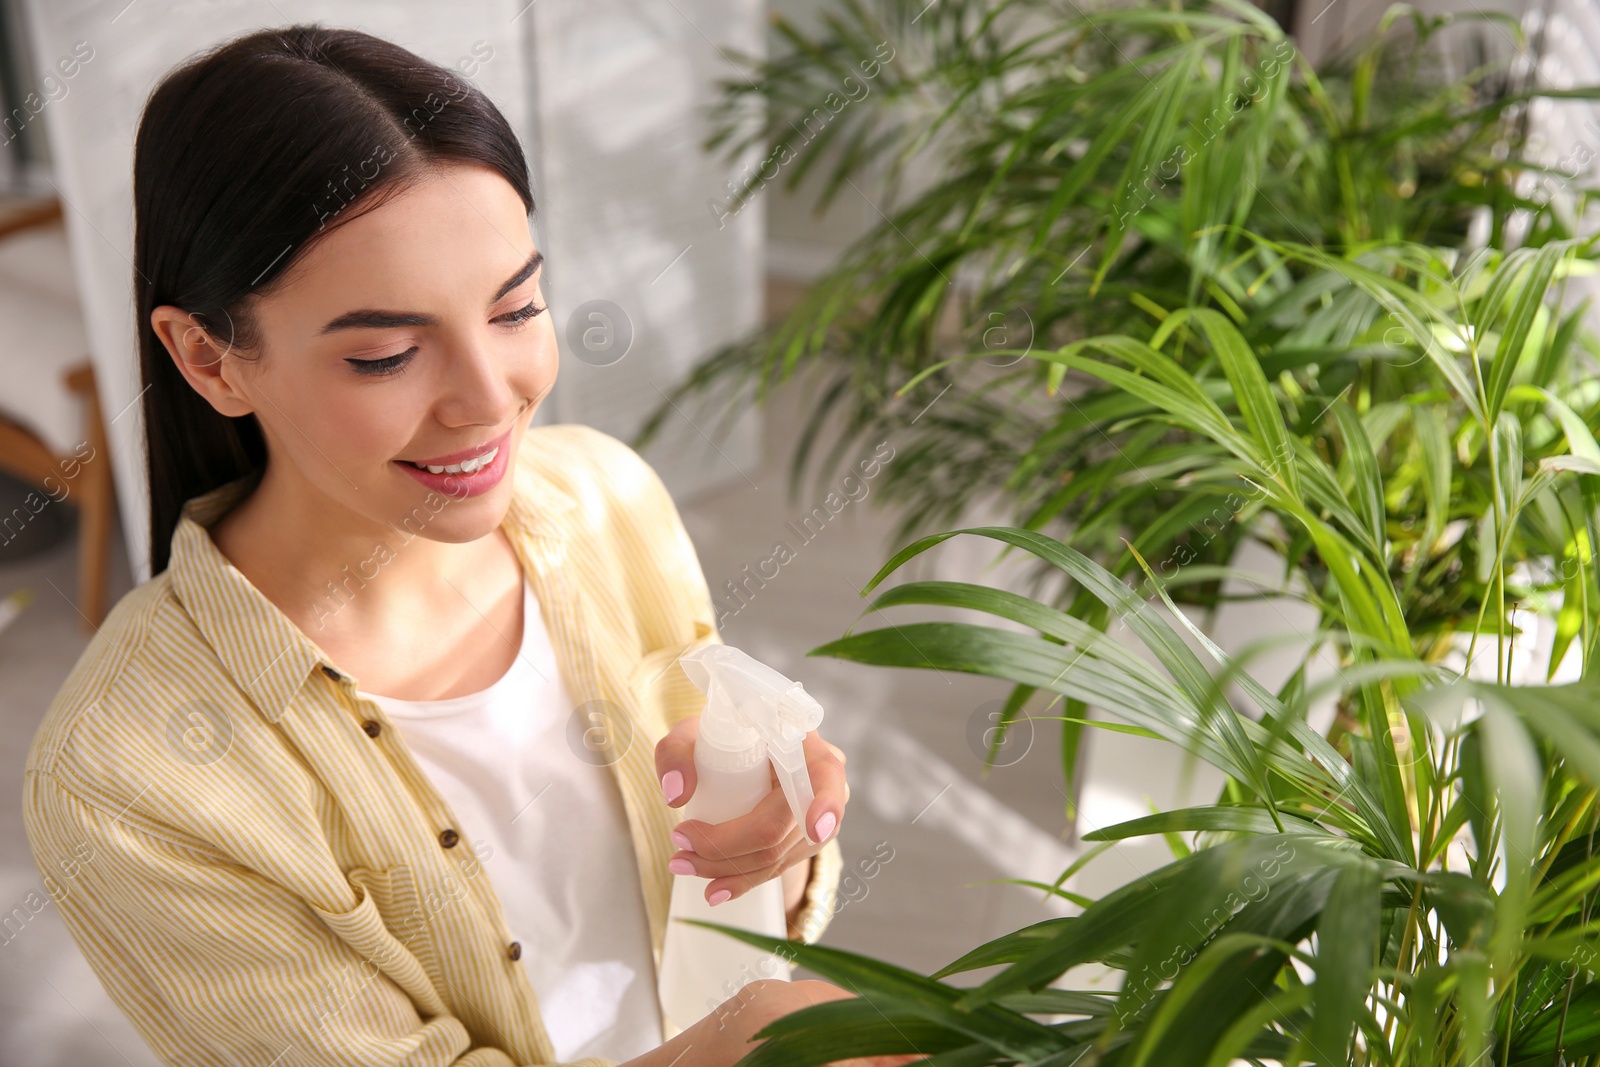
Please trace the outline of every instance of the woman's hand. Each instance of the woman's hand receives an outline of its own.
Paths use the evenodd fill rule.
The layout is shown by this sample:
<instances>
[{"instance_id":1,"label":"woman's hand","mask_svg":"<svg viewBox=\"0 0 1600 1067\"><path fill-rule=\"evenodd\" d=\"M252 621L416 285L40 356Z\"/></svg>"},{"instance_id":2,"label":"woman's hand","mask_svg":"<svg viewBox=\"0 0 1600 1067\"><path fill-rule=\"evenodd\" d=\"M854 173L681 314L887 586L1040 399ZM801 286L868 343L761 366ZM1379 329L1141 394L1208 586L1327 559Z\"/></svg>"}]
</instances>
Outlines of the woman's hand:
<instances>
[{"instance_id":1,"label":"woman's hand","mask_svg":"<svg viewBox=\"0 0 1600 1067\"><path fill-rule=\"evenodd\" d=\"M715 1010L656 1051L683 1056L691 1048L699 1049L700 1057L688 1057L686 1061L713 1067L729 1067L759 1046L766 1039L754 1040L753 1035L774 1020L814 1004L853 996L846 991L827 982L814 980L789 981L763 979L749 983ZM925 1059L927 1053L859 1057L835 1061L829 1067L897 1067ZM674 1048L681 1041L683 1048Z\"/></svg>"},{"instance_id":2,"label":"woman's hand","mask_svg":"<svg viewBox=\"0 0 1600 1067\"><path fill-rule=\"evenodd\" d=\"M826 841L837 832L849 796L844 753L812 730L805 738L803 748L815 798L806 815L815 843L806 842L774 774L770 774L774 790L746 815L715 824L692 819L679 822L672 839L679 848L669 862L669 870L710 879L704 897L713 905L739 896L819 852ZM668 805L680 808L693 794L695 787L693 748L700 716L691 716L679 721L655 746L656 767Z\"/></svg>"}]
</instances>

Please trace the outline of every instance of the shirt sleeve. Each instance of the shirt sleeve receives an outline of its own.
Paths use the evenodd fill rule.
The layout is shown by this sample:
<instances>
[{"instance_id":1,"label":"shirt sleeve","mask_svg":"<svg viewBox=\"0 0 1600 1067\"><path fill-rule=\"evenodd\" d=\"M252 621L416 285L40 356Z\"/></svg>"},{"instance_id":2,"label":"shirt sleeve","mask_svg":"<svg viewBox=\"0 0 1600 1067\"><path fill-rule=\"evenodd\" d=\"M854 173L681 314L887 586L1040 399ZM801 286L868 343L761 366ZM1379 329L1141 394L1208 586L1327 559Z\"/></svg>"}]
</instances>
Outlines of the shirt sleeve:
<instances>
[{"instance_id":1,"label":"shirt sleeve","mask_svg":"<svg viewBox=\"0 0 1600 1067\"><path fill-rule=\"evenodd\" d=\"M44 770L25 773L24 820L33 855L68 930L109 995L157 1055L167 1063L225 1063L245 1067L344 1067L354 1063L412 1067L520 1067L504 1050L474 1043L465 1025L445 1008L414 955L388 933L364 889L355 908L333 915L245 867L173 836L170 840L79 797ZM392 941L391 952L358 952L361 930ZM614 1060L586 1057L569 1067L618 1067Z\"/></svg>"},{"instance_id":2,"label":"shirt sleeve","mask_svg":"<svg viewBox=\"0 0 1600 1067\"><path fill-rule=\"evenodd\" d=\"M706 697L678 665L680 655L708 643L722 643L715 608L700 561L671 494L655 470L629 446L595 430L612 454L605 459L612 498L614 531L624 557L635 562L631 582L645 648L633 674L636 691L655 708L666 728L703 710ZM802 908L788 933L811 944L820 938L837 910L837 889L843 865L838 836L829 840L815 857Z\"/></svg>"},{"instance_id":3,"label":"shirt sleeve","mask_svg":"<svg viewBox=\"0 0 1600 1067\"><path fill-rule=\"evenodd\" d=\"M611 532L618 565L626 570L627 588L639 633L640 655L632 674L635 690L667 728L704 710L705 696L676 662L685 652L709 644L723 644L709 588L697 553L670 492L652 466L626 443L590 428L600 456L609 499Z\"/></svg>"},{"instance_id":4,"label":"shirt sleeve","mask_svg":"<svg viewBox=\"0 0 1600 1067\"><path fill-rule=\"evenodd\" d=\"M809 944L816 943L827 928L838 909L838 889L843 867L841 846L837 835L827 842L814 858L801 909L788 933L791 940L797 939Z\"/></svg>"}]
</instances>

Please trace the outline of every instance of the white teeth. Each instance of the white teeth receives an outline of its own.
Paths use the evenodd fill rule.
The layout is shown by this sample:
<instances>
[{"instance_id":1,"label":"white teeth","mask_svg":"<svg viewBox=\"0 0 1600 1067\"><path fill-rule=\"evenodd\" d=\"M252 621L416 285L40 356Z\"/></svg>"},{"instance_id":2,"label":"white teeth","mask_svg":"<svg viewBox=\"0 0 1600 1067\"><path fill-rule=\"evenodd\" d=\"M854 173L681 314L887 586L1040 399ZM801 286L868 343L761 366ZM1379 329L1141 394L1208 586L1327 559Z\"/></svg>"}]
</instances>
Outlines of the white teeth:
<instances>
[{"instance_id":1,"label":"white teeth","mask_svg":"<svg viewBox=\"0 0 1600 1067\"><path fill-rule=\"evenodd\" d=\"M456 474L463 473L468 474L473 473L485 467L494 460L498 453L498 446L483 455L469 459L460 463L443 466L424 466L416 464L411 464L435 474Z\"/></svg>"}]
</instances>

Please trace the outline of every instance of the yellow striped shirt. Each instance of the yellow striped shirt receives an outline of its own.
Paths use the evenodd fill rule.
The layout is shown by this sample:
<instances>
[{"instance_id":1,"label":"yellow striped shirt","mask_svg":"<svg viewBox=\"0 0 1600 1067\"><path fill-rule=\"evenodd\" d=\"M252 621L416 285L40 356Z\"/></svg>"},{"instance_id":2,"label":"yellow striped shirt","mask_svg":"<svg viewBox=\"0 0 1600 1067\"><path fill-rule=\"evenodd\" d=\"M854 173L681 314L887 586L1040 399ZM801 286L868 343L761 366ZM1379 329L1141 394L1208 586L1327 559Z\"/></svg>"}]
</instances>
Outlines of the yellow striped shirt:
<instances>
[{"instance_id":1,"label":"yellow striped shirt","mask_svg":"<svg viewBox=\"0 0 1600 1067\"><path fill-rule=\"evenodd\" d=\"M206 532L253 484L244 478L188 501L173 537L169 567L120 599L65 681L32 741L25 768L24 819L33 854L69 931L114 1001L166 1063L297 1067L358 1064L489 1067L553 1063L553 1049L500 902L460 825L376 704L357 695L360 680L344 672L226 559ZM675 662L688 649L720 641L707 583L673 500L653 469L626 443L590 427L565 423L526 430L504 526L540 603L565 683L590 730L578 732L613 770L627 814L656 961L659 966L671 889L669 832L683 813L666 805L654 769L654 745L672 724L702 708L705 699ZM833 914L841 862L837 836L816 857L800 922L790 935L815 942Z\"/></svg>"}]
</instances>

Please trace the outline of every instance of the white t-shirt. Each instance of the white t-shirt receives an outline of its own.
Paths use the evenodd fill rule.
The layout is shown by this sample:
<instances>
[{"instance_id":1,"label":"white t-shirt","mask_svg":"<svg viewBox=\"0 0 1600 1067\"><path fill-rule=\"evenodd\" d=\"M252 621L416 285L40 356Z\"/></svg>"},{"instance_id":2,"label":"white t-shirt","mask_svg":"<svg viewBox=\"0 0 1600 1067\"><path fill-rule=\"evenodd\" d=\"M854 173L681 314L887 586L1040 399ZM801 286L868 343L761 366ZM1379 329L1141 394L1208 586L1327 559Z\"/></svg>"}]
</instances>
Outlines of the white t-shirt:
<instances>
[{"instance_id":1,"label":"white t-shirt","mask_svg":"<svg viewBox=\"0 0 1600 1067\"><path fill-rule=\"evenodd\" d=\"M525 579L521 651L509 671L485 691L443 700L407 701L366 693L391 719L424 770L461 822L462 838L473 845L502 902L560 1062L596 1055L622 1062L660 1046L662 1037L648 924L623 801L610 768L581 759L567 743L573 710L534 592Z\"/></svg>"}]
</instances>

